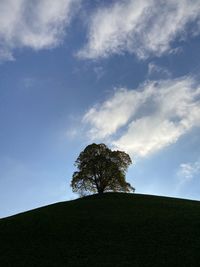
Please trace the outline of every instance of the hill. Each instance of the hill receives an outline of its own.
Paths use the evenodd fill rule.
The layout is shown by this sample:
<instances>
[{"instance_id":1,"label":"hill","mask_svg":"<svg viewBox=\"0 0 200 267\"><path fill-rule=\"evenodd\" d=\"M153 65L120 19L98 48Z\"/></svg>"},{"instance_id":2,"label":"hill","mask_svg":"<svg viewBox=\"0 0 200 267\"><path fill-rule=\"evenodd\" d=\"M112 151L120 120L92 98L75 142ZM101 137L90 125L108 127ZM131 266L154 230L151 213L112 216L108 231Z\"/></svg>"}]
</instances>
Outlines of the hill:
<instances>
[{"instance_id":1,"label":"hill","mask_svg":"<svg viewBox=\"0 0 200 267\"><path fill-rule=\"evenodd\" d=\"M145 266L160 267L181 266L194 267L200 265L200 202L171 198L134 194L112 193L106 193L99 197L96 195L80 199L56 204L37 209L0 220L0 267L64 267L68 266L79 267L87 267L91 266L106 267L123 267L134 266L141 267Z\"/></svg>"}]
</instances>

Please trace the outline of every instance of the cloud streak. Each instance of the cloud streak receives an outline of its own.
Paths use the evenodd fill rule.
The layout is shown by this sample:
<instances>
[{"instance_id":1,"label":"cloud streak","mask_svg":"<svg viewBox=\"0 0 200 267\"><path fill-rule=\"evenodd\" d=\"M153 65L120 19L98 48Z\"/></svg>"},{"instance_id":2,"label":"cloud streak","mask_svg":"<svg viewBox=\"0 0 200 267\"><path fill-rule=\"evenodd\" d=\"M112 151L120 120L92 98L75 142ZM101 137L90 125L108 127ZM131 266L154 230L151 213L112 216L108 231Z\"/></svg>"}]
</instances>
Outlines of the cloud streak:
<instances>
[{"instance_id":1,"label":"cloud streak","mask_svg":"<svg viewBox=\"0 0 200 267\"><path fill-rule=\"evenodd\" d=\"M182 185L192 180L194 176L200 172L200 160L195 161L197 162L189 163L184 163L180 164L179 169L177 173L178 177L179 177L180 185Z\"/></svg>"},{"instance_id":2,"label":"cloud streak","mask_svg":"<svg viewBox=\"0 0 200 267\"><path fill-rule=\"evenodd\" d=\"M187 30L187 26L192 22L197 22L192 34L199 35L200 28L198 23L200 19L200 4L199 0L189 1L191 0L169 0L165 1L161 0L143 0L141 1L127 0L118 1L111 5L97 9L96 11L92 16L89 25L88 41L85 47L78 52L78 57L92 59L107 57L113 54L120 54L126 52L133 53L142 59L146 58L152 55L160 56L166 52L175 51L172 47L172 42L177 38L185 38Z\"/></svg>"},{"instance_id":3,"label":"cloud streak","mask_svg":"<svg viewBox=\"0 0 200 267\"><path fill-rule=\"evenodd\" d=\"M149 82L145 83L135 90L131 90L119 88L108 100L89 109L83 117L83 123L89 125L89 129L88 134L90 139L95 140L109 140L115 148L122 149L133 155L144 157L165 147L178 141L181 136L189 131L194 127L200 127L200 86L199 88L192 77L183 77L182 78L171 80L163 80L156 82Z\"/></svg>"},{"instance_id":4,"label":"cloud streak","mask_svg":"<svg viewBox=\"0 0 200 267\"><path fill-rule=\"evenodd\" d=\"M54 47L60 44L65 34L65 29L69 24L74 12L78 8L80 1L78 0L60 0L54 1L42 0L38 1L12 0L4 0L0 2L0 60L13 60L13 52L16 48L27 47L37 50Z\"/></svg>"},{"instance_id":5,"label":"cloud streak","mask_svg":"<svg viewBox=\"0 0 200 267\"><path fill-rule=\"evenodd\" d=\"M148 77L150 77L155 75L159 75L159 77L163 77L168 78L171 76L171 72L167 69L168 68L162 67L152 62L151 61L148 65L148 75L147 73Z\"/></svg>"}]
</instances>

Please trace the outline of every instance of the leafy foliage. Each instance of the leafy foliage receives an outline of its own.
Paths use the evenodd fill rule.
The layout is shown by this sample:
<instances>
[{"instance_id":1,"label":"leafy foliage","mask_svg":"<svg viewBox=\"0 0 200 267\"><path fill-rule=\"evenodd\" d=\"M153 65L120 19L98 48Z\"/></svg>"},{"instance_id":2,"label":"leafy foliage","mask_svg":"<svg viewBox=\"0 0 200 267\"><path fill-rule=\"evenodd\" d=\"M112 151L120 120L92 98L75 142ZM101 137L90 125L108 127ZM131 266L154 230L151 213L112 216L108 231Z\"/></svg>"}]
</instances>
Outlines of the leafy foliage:
<instances>
[{"instance_id":1,"label":"leafy foliage","mask_svg":"<svg viewBox=\"0 0 200 267\"><path fill-rule=\"evenodd\" d=\"M134 192L135 190L130 184L126 182L125 177L126 172L128 167L132 162L130 156L124 152L120 151L113 151L108 148L105 144L97 144L93 143L93 144L87 146L80 154L75 163L75 166L79 169L73 175L71 185L74 192L79 192L81 195L88 192L98 193L102 193L107 191L122 192Z\"/></svg>"}]
</instances>

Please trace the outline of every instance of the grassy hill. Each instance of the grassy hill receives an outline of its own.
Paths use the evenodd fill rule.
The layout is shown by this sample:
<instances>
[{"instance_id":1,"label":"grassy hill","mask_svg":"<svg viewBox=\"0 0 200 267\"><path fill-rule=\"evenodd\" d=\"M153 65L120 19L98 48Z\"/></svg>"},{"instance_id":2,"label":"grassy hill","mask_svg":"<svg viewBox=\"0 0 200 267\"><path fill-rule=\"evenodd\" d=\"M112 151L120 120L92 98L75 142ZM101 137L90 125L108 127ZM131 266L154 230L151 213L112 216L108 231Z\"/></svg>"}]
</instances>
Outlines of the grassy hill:
<instances>
[{"instance_id":1,"label":"grassy hill","mask_svg":"<svg viewBox=\"0 0 200 267\"><path fill-rule=\"evenodd\" d=\"M112 193L107 193L100 197L94 195L89 197L48 206L10 217L0 220L0 267L9 267L54 267L81 266L87 267L91 266L106 267L123 267L134 266L138 267L145 266L159 267L170 266L190 267L200 266L200 202L170 198L134 194Z\"/></svg>"}]
</instances>

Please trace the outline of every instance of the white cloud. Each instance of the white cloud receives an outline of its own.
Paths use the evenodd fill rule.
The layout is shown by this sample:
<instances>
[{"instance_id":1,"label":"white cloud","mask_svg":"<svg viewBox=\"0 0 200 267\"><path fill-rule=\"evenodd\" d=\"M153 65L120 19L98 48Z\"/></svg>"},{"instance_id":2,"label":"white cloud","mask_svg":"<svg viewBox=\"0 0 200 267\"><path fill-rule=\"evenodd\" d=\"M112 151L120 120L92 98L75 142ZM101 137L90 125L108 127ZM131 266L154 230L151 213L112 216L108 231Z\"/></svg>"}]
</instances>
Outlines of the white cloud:
<instances>
[{"instance_id":1,"label":"white cloud","mask_svg":"<svg viewBox=\"0 0 200 267\"><path fill-rule=\"evenodd\" d=\"M183 77L183 78L172 80L165 80L157 82L149 82L144 84L136 90L119 89L115 91L114 95L100 105L92 107L83 117L83 122L90 125L89 137L94 140L107 140L108 138L114 147L120 149L124 150L133 155L146 156L167 146L175 142L184 134L196 126L200 126L200 88L196 85L194 80L190 77ZM115 137L116 133L119 137Z\"/></svg>"},{"instance_id":2,"label":"white cloud","mask_svg":"<svg viewBox=\"0 0 200 267\"><path fill-rule=\"evenodd\" d=\"M200 18L200 0L169 0L165 1L161 0L140 0L142 1L129 0L115 1L113 5L97 9L96 13L92 15L89 25L88 41L86 45L82 50L77 53L79 57L92 59L109 56L111 54L119 54L127 51L131 53L135 53L139 58L145 58L152 54L158 56L159 56L166 52L175 51L171 46L172 41L178 37L185 38L187 31L187 25L191 22L197 22L193 32L195 35L199 34L200 28L199 20Z\"/></svg>"},{"instance_id":3,"label":"white cloud","mask_svg":"<svg viewBox=\"0 0 200 267\"><path fill-rule=\"evenodd\" d=\"M179 169L177 173L179 179L180 185L182 185L192 180L194 176L200 172L200 160L197 161L193 163L184 163L180 164Z\"/></svg>"},{"instance_id":4,"label":"white cloud","mask_svg":"<svg viewBox=\"0 0 200 267\"><path fill-rule=\"evenodd\" d=\"M169 78L171 76L171 72L166 68L158 65L152 62L151 61L148 65L148 76L152 76L156 74L159 74L159 77L163 76Z\"/></svg>"},{"instance_id":5,"label":"white cloud","mask_svg":"<svg viewBox=\"0 0 200 267\"><path fill-rule=\"evenodd\" d=\"M93 138L104 138L109 136L117 131L120 127L124 125L128 122L132 115L143 101L141 97L143 96L136 91L129 91L125 89L120 89L115 92L114 96L110 99L104 102L101 106L93 107L84 115L83 120L84 123L89 123L94 126L90 131L90 136Z\"/></svg>"},{"instance_id":6,"label":"white cloud","mask_svg":"<svg viewBox=\"0 0 200 267\"><path fill-rule=\"evenodd\" d=\"M105 72L106 71L102 68L104 67L99 66L95 66L97 67L94 67L94 73L96 74L97 80L99 80L104 76Z\"/></svg>"},{"instance_id":7,"label":"white cloud","mask_svg":"<svg viewBox=\"0 0 200 267\"><path fill-rule=\"evenodd\" d=\"M24 47L29 47L36 50L54 47L62 41L64 34L65 27L68 25L75 10L78 6L79 0L59 0L55 1L45 0L28 1L24 0L2 0L0 3L0 60L9 60L13 58L12 51L17 48Z\"/></svg>"}]
</instances>

